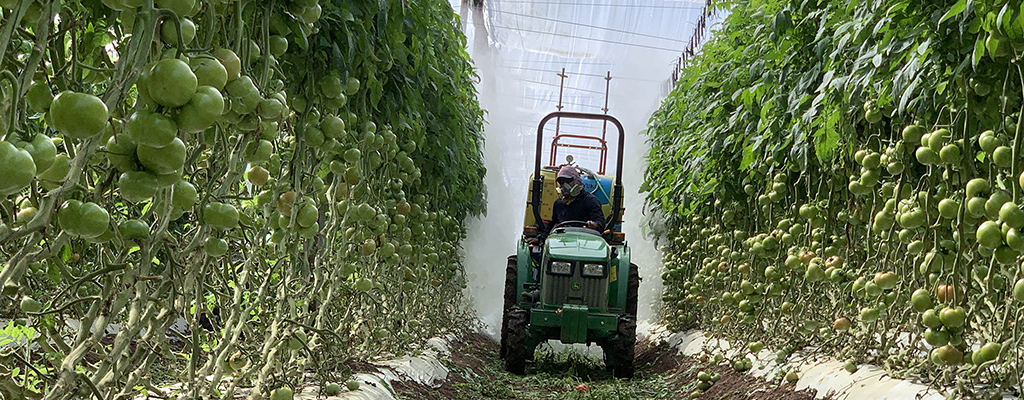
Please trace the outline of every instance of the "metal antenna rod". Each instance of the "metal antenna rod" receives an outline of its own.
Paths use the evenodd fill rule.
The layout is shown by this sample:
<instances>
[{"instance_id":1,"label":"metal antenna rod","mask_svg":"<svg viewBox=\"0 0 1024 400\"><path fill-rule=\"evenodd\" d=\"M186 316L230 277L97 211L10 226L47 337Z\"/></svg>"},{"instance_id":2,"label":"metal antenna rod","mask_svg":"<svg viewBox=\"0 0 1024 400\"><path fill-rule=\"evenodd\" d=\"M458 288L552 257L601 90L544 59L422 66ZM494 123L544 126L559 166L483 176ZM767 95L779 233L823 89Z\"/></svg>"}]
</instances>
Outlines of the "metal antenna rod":
<instances>
[{"instance_id":1,"label":"metal antenna rod","mask_svg":"<svg viewBox=\"0 0 1024 400\"><path fill-rule=\"evenodd\" d=\"M606 136L608 120L607 119L603 121L602 136L602 141L601 141L603 149L601 158L599 174L605 174L605 166L607 162L607 153ZM606 116L609 110L608 104L609 102L610 82L612 78L608 70L604 79L606 80L605 101L604 108L603 106L602 110Z\"/></svg>"}]
</instances>

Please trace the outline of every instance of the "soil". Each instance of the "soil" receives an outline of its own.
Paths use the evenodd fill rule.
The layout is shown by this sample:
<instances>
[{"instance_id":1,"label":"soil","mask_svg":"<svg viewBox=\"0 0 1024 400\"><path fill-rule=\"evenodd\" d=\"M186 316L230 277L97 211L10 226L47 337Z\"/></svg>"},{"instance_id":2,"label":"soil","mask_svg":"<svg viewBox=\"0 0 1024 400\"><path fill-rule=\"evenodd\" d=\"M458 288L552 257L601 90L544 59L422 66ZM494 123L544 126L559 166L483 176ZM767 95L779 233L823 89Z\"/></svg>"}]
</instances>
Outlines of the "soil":
<instances>
[{"instance_id":1,"label":"soil","mask_svg":"<svg viewBox=\"0 0 1024 400\"><path fill-rule=\"evenodd\" d=\"M410 381L394 382L393 387L399 399L509 399L520 400L559 399L686 399L697 389L697 373L701 371L716 372L722 377L700 395L699 399L798 400L813 400L816 393L812 388L796 392L794 384L778 384L733 370L727 363L708 365L695 358L679 354L669 344L661 343L638 342L636 349L636 376L628 380L613 378L599 359L572 351L559 352L539 351L535 360L527 365L526 376L516 376L503 371L503 363L498 357L498 343L486 336L478 333L469 333L453 343L450 356L441 360L450 370L447 380L438 387L431 387Z\"/></svg>"}]
</instances>

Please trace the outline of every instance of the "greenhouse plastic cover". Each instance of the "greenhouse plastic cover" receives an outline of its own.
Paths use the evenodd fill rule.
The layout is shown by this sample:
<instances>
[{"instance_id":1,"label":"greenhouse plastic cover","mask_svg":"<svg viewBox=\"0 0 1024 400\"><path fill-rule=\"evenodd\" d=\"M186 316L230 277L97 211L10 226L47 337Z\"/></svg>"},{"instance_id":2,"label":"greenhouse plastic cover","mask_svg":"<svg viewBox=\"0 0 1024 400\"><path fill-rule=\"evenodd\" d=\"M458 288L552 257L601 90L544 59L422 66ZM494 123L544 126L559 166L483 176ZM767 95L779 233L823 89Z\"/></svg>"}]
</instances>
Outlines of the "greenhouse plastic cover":
<instances>
[{"instance_id":1,"label":"greenhouse plastic cover","mask_svg":"<svg viewBox=\"0 0 1024 400\"><path fill-rule=\"evenodd\" d=\"M520 134L503 136L516 142L498 144L504 149L517 153L521 159L504 165L532 164L533 146L537 123L545 114L555 111L559 101L560 73L565 69L563 111L602 113L605 106L606 76L610 75L608 113L620 119L629 131L642 129L650 115L672 87L674 71L704 9L705 1L597 0L484 0L480 12L474 15L472 1L451 0L453 8L460 14L471 55L481 75L480 91L489 119L514 118L513 128ZM602 129L601 123L568 121L561 123L559 133L589 133ZM596 154L574 154L582 166L596 162ZM614 172L615 151L609 151L609 172ZM554 124L549 124L544 142L549 144ZM615 149L615 132L609 130L609 146ZM496 94L494 101L486 102L488 91ZM548 149L545 147L543 162L548 163ZM561 151L557 163L563 161Z\"/></svg>"}]
</instances>

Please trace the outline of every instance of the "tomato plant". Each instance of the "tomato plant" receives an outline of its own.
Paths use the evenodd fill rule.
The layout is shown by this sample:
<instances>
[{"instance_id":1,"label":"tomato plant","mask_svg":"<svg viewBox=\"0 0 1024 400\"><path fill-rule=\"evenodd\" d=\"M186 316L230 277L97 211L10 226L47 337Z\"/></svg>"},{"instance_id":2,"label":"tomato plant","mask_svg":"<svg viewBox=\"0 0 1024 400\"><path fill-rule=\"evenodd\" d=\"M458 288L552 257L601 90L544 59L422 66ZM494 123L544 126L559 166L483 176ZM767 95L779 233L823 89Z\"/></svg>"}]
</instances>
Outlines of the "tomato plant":
<instances>
[{"instance_id":1,"label":"tomato plant","mask_svg":"<svg viewBox=\"0 0 1024 400\"><path fill-rule=\"evenodd\" d=\"M464 327L471 316L461 304L466 279L457 250L466 230L461 221L484 210L481 149L482 112L475 98L472 70L450 4L439 1L373 1L67 0L0 3L0 62L5 67L0 89L10 93L0 144L0 285L5 288L0 307L19 308L23 298L40 299L39 304L25 302L30 324L39 328L46 356L32 358L42 372L43 392L52 398L89 396L79 389L97 390L100 397L135 396L157 376L183 382L181 397L233 396L239 385L251 385L254 393L283 393L309 379L304 370L337 380L348 360L401 351L430 337ZM61 322L72 318L90 326L121 324L112 345L104 337L74 333ZM187 348L156 354L151 349L178 349L170 337L188 337ZM174 332L177 317L183 318L187 330Z\"/></svg>"},{"instance_id":2,"label":"tomato plant","mask_svg":"<svg viewBox=\"0 0 1024 400\"><path fill-rule=\"evenodd\" d=\"M727 1L719 4L730 11L722 26L694 57L688 57L672 92L648 123L651 146L645 182L652 229L661 245L665 269L662 316L675 330L698 326L732 342L732 349L757 340L781 350L781 363L798 347L853 361L847 369L855 371L860 361L883 365L900 376L918 375L962 398L995 397L1020 385L1017 363L1024 358L1018 300L1024 298L1022 279L1024 167L1020 157L1024 139L1024 74L1017 64L1024 48L1024 19L1018 6L996 1L940 1L921 4L898 0L864 3L772 0L757 2Z\"/></svg>"}]
</instances>

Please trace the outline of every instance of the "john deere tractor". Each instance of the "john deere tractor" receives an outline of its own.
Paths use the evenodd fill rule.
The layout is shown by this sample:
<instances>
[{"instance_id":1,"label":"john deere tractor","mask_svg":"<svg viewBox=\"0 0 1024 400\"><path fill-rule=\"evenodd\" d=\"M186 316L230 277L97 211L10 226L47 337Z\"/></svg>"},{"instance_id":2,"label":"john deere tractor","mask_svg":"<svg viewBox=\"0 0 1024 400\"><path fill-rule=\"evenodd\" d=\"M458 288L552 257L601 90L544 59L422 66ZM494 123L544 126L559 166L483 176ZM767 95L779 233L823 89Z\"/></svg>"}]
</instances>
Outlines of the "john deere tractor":
<instances>
[{"instance_id":1,"label":"john deere tractor","mask_svg":"<svg viewBox=\"0 0 1024 400\"><path fill-rule=\"evenodd\" d=\"M640 281L636 265L630 263L630 251L622 231L623 193L622 181L624 132L620 121L608 115L570 112L555 112L544 117L538 125L535 163L531 181L522 237L518 240L517 254L508 257L501 336L501 353L507 371L524 375L527 361L532 359L537 346L554 338L566 344L580 343L597 344L603 349L606 367L617 377L631 377L633 373L638 287ZM551 146L550 164L554 163L559 149L566 148L600 152L597 172L579 167L585 190L593 193L602 204L606 221L604 232L586 228L586 221L565 221L550 227L553 204L557 197L555 181L559 165L541 166L542 141L545 123L568 119L597 120L618 130L615 176L604 175L608 149L603 129L599 135L561 134L556 130ZM542 245L530 245L542 236L547 233Z\"/></svg>"}]
</instances>

